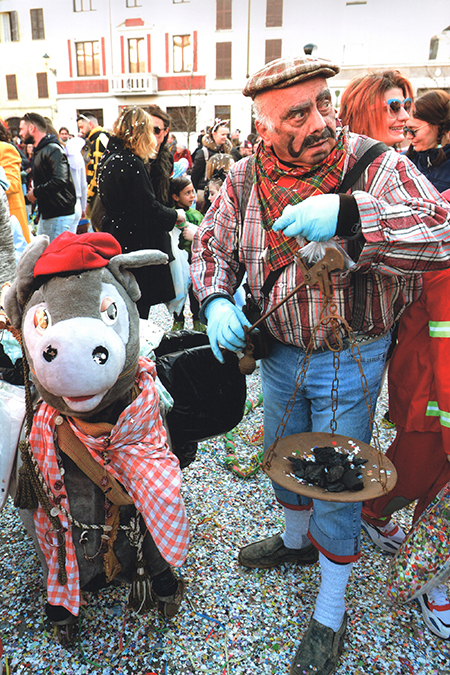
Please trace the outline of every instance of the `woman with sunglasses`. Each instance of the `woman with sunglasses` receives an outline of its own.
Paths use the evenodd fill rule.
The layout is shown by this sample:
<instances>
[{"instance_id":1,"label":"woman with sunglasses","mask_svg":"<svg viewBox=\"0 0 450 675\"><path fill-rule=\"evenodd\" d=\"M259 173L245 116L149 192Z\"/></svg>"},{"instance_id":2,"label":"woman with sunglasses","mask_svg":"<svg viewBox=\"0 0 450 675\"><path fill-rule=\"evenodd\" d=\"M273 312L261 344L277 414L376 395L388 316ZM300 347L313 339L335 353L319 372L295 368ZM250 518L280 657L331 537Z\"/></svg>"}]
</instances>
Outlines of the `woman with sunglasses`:
<instances>
[{"instance_id":1,"label":"woman with sunglasses","mask_svg":"<svg viewBox=\"0 0 450 675\"><path fill-rule=\"evenodd\" d=\"M149 160L155 156L157 144L150 115L139 107L132 107L123 111L113 126L113 133L106 150L100 161L98 180L100 198L105 210L102 222L102 230L111 233L121 244L124 253L144 249L157 249L169 255L169 261L173 260L169 233L175 226L185 222L186 218L185 213L182 209L169 208L158 201L155 196L155 191L147 168ZM168 301L176 297L169 264L136 268L133 272L142 294L137 304L140 317L147 320L151 306Z\"/></svg>"},{"instance_id":2,"label":"woman with sunglasses","mask_svg":"<svg viewBox=\"0 0 450 675\"><path fill-rule=\"evenodd\" d=\"M363 503L362 529L378 547L387 552L395 553L405 538L405 532L390 518L395 511L417 500L413 517L414 523L450 478L450 354L450 341L447 336L450 313L450 270L423 275L423 289L419 299L406 308L399 322L398 341L389 364L389 414L396 427L396 436L386 454L396 467L399 481L388 495ZM434 145L416 144L416 158L425 152L425 165L429 170L428 157L442 156L437 147L439 142L445 142L445 130L449 130L447 114L442 113L439 121L419 104L416 113L411 110L412 88L408 81L396 71L377 75L368 75L353 81L345 91L342 98L341 119L350 129L395 147L402 140L404 129L406 138L422 133ZM443 639L450 639L450 606L445 585L438 585L428 593L417 597L425 623L434 634ZM432 122L435 126L434 131L430 129Z\"/></svg>"},{"instance_id":3,"label":"woman with sunglasses","mask_svg":"<svg viewBox=\"0 0 450 675\"><path fill-rule=\"evenodd\" d=\"M416 99L411 117L404 129L405 138L411 142L406 154L416 166L441 193L450 188L450 94L443 90L431 90Z\"/></svg>"},{"instance_id":4,"label":"woman with sunglasses","mask_svg":"<svg viewBox=\"0 0 450 675\"><path fill-rule=\"evenodd\" d=\"M411 83L397 70L393 70L380 73L373 73L354 78L346 88L342 96L339 116L343 125L348 126L351 132L362 134L383 142L388 146L396 148L404 141L403 130L408 120L412 105L413 91Z\"/></svg>"},{"instance_id":5,"label":"woman with sunglasses","mask_svg":"<svg viewBox=\"0 0 450 675\"><path fill-rule=\"evenodd\" d=\"M170 183L174 165L174 158L168 147L168 136L170 128L170 117L158 106L153 104L146 107L146 112L150 115L153 126L153 131L156 141L156 154L154 158L149 161L148 166L157 201L166 206L171 206Z\"/></svg>"}]
</instances>

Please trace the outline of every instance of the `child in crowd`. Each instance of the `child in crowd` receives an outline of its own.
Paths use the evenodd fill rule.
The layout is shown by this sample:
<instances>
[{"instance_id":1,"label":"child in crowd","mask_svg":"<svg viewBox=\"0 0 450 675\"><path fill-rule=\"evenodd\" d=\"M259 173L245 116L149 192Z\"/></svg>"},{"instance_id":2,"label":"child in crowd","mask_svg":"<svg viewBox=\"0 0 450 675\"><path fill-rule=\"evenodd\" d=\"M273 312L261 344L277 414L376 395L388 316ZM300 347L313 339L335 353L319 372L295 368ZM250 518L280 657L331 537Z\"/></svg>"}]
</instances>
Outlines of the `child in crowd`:
<instances>
[{"instance_id":1,"label":"child in crowd","mask_svg":"<svg viewBox=\"0 0 450 675\"><path fill-rule=\"evenodd\" d=\"M170 192L175 209L183 208L186 213L186 222L192 224L184 228L179 240L179 248L187 251L189 263L191 260L191 244L195 231L202 220L203 216L197 209L193 208L196 192L191 180L187 175L171 179L170 188ZM199 320L199 303L192 290L192 286L189 286L189 294L190 306L193 317L193 324L194 330L205 332L206 328L204 324ZM184 305L179 313L174 312L174 319L172 329L175 331L184 329Z\"/></svg>"},{"instance_id":2,"label":"child in crowd","mask_svg":"<svg viewBox=\"0 0 450 675\"><path fill-rule=\"evenodd\" d=\"M225 180L226 176L228 172L224 167L214 169L214 170L211 176L205 189L205 200L206 210L211 206L217 197L222 186Z\"/></svg>"},{"instance_id":3,"label":"child in crowd","mask_svg":"<svg viewBox=\"0 0 450 675\"><path fill-rule=\"evenodd\" d=\"M212 205L218 196L221 188L226 178L228 172L224 167L215 169L205 189L205 203ZM244 285L246 281L246 273L234 296L235 303L241 310L246 301Z\"/></svg>"},{"instance_id":4,"label":"child in crowd","mask_svg":"<svg viewBox=\"0 0 450 675\"><path fill-rule=\"evenodd\" d=\"M211 205L213 204L219 193L221 187L224 181L226 174L224 170L216 170L211 178L208 183L207 187L205 191L205 196Z\"/></svg>"}]
</instances>

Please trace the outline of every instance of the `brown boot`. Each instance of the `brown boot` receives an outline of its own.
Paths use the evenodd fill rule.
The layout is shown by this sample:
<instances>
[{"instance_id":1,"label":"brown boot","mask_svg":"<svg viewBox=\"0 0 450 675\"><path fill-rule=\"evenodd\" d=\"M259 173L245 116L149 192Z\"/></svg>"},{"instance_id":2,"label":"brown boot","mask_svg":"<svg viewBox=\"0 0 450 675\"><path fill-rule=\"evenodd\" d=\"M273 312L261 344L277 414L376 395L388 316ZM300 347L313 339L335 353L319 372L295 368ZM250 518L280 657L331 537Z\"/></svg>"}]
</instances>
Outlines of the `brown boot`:
<instances>
[{"instance_id":1,"label":"brown boot","mask_svg":"<svg viewBox=\"0 0 450 675\"><path fill-rule=\"evenodd\" d=\"M179 578L177 588L174 594L170 596L158 596L152 589L152 597L156 604L161 615L168 619L175 617L179 610L184 594L185 585L183 580Z\"/></svg>"}]
</instances>

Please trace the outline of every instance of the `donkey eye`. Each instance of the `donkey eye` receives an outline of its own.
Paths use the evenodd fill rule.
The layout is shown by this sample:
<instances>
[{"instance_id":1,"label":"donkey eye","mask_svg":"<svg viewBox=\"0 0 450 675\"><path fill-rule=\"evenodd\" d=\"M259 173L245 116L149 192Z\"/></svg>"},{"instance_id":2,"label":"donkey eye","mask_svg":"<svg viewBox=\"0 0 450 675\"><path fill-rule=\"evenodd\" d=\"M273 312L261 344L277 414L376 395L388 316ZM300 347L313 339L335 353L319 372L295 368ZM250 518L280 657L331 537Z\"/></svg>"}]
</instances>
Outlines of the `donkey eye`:
<instances>
[{"instance_id":1,"label":"donkey eye","mask_svg":"<svg viewBox=\"0 0 450 675\"><path fill-rule=\"evenodd\" d=\"M44 308L40 307L35 311L34 318L34 325L38 333L42 335L47 329L51 327L51 317L48 311Z\"/></svg>"},{"instance_id":2,"label":"donkey eye","mask_svg":"<svg viewBox=\"0 0 450 675\"><path fill-rule=\"evenodd\" d=\"M109 325L113 325L117 321L118 317L118 308L116 303L111 298L107 297L101 301L100 311L101 317L105 324Z\"/></svg>"}]
</instances>

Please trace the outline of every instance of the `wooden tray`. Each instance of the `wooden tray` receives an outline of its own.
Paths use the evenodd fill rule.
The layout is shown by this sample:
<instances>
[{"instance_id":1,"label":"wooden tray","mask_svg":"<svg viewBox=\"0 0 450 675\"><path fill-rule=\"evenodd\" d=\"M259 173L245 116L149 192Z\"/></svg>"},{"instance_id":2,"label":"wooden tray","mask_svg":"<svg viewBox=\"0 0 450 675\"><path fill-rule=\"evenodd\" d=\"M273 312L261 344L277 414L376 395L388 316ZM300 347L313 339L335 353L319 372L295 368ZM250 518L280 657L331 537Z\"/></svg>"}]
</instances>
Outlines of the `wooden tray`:
<instances>
[{"instance_id":1,"label":"wooden tray","mask_svg":"<svg viewBox=\"0 0 450 675\"><path fill-rule=\"evenodd\" d=\"M291 435L279 439L272 457L270 469L266 465L267 459L274 445L270 446L265 453L263 461L263 468L265 472L274 482L291 491L304 496L325 501L342 502L360 502L385 495L380 479L380 467L379 454L376 449L367 444L347 436L321 432L312 432ZM348 454L359 448L355 456L369 461L361 467L361 471L364 488L356 492L347 490L339 493L330 492L323 488L305 483L294 476L289 456L305 457L312 454L313 447L333 446L340 452ZM393 489L397 481L397 473L393 464L383 454L381 468L381 476L386 482L386 487L388 492Z\"/></svg>"}]
</instances>

